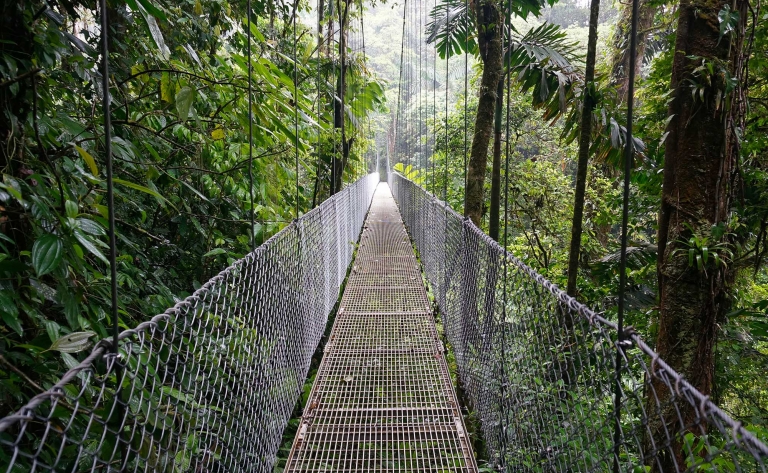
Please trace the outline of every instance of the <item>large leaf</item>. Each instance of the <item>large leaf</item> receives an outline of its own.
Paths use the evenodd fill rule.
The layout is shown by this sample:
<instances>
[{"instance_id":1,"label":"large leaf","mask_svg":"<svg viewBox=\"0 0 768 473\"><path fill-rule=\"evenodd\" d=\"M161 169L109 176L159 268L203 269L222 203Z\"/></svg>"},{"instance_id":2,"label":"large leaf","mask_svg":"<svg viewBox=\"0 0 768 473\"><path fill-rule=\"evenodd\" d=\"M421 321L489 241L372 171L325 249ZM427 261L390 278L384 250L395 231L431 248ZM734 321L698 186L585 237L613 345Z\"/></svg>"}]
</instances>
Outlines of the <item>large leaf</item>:
<instances>
[{"instance_id":1,"label":"large leaf","mask_svg":"<svg viewBox=\"0 0 768 473\"><path fill-rule=\"evenodd\" d=\"M21 336L23 333L23 329L18 319L18 309L12 295L5 292L0 292L0 313L6 325L14 330Z\"/></svg>"},{"instance_id":2,"label":"large leaf","mask_svg":"<svg viewBox=\"0 0 768 473\"><path fill-rule=\"evenodd\" d=\"M176 106L177 111L179 118L182 122L187 120L194 99L195 93L195 89L187 86L183 86L175 96Z\"/></svg>"},{"instance_id":3,"label":"large leaf","mask_svg":"<svg viewBox=\"0 0 768 473\"><path fill-rule=\"evenodd\" d=\"M474 34L475 25L474 20L474 15L470 15L465 0L447 0L434 8L430 14L431 20L427 27L427 44L435 43L437 50L442 58L450 57L462 53L475 54L477 50L477 45Z\"/></svg>"},{"instance_id":4,"label":"large leaf","mask_svg":"<svg viewBox=\"0 0 768 473\"><path fill-rule=\"evenodd\" d=\"M149 2L139 0L141 4L137 5L139 10L144 18L149 32L158 48L159 54L163 59L168 60L170 56L170 51L165 43L163 34L162 33L154 15L148 12L144 5L144 4Z\"/></svg>"},{"instance_id":5,"label":"large leaf","mask_svg":"<svg viewBox=\"0 0 768 473\"><path fill-rule=\"evenodd\" d=\"M90 345L90 338L96 335L96 333L91 331L87 331L85 332L77 332L71 333L60 338L55 341L48 350L57 351L64 353L76 353L86 350Z\"/></svg>"},{"instance_id":6,"label":"large leaf","mask_svg":"<svg viewBox=\"0 0 768 473\"><path fill-rule=\"evenodd\" d=\"M108 259L104 255L96 246L93 240L80 229L74 229L73 234L79 243L87 250L92 254L107 264L109 264Z\"/></svg>"},{"instance_id":7,"label":"large leaf","mask_svg":"<svg viewBox=\"0 0 768 473\"><path fill-rule=\"evenodd\" d=\"M63 250L63 242L58 236L51 234L43 234L34 244L32 250L32 264L38 276L42 276L56 269L62 260Z\"/></svg>"},{"instance_id":8,"label":"large leaf","mask_svg":"<svg viewBox=\"0 0 768 473\"><path fill-rule=\"evenodd\" d=\"M94 176L98 176L98 168L96 164L95 160L92 155L87 152L86 150L79 146L75 146L76 149L88 166L91 172Z\"/></svg>"},{"instance_id":9,"label":"large leaf","mask_svg":"<svg viewBox=\"0 0 768 473\"><path fill-rule=\"evenodd\" d=\"M117 178L114 178L113 182L132 189L149 194L161 201L163 203L168 203L167 199L157 192L145 186L132 182Z\"/></svg>"}]
</instances>

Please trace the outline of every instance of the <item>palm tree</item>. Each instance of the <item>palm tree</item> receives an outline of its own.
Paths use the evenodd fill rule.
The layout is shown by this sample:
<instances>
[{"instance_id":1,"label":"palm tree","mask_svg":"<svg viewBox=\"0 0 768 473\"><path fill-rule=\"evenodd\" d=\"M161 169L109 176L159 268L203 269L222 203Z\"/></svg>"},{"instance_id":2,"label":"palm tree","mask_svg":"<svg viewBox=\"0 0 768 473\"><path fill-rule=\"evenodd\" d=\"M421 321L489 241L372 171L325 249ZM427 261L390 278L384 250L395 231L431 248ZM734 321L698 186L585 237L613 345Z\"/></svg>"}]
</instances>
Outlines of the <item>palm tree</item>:
<instances>
[{"instance_id":1,"label":"palm tree","mask_svg":"<svg viewBox=\"0 0 768 473\"><path fill-rule=\"evenodd\" d=\"M462 0L445 0L431 12L431 21L428 26L428 43L434 43L441 57L446 58L463 53L479 56L483 64L483 69L473 138L468 166L464 212L476 225L480 226L484 199L484 185L488 148L493 134L494 140L490 233L493 238L498 239L499 216L502 95L505 76L510 73L523 92L531 92L534 105L545 109L545 117L555 118L564 112L575 85L581 81L574 65L575 46L567 41L565 34L558 26L546 23L522 34L506 22L504 12L525 18L530 14L539 15L544 3L538 0L527 0L509 5L502 0L479 0L470 4Z\"/></svg>"}]
</instances>

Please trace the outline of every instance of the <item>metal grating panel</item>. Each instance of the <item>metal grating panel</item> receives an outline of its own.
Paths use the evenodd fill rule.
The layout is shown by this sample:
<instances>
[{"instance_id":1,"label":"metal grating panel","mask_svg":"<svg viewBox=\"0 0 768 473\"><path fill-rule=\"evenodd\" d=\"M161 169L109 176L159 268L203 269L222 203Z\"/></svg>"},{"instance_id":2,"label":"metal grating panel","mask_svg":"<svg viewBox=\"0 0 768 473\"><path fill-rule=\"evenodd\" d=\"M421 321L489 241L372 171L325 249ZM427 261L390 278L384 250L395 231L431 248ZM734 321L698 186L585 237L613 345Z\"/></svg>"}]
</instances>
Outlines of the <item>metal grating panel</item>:
<instances>
[{"instance_id":1,"label":"metal grating panel","mask_svg":"<svg viewBox=\"0 0 768 473\"><path fill-rule=\"evenodd\" d=\"M468 448L466 438L458 433L456 429L441 430L419 429L393 429L372 427L364 429L355 435L339 430L312 429L300 434L303 438L303 448L298 449L289 461L287 471L316 472L431 472L437 473L450 472L473 472L477 471Z\"/></svg>"},{"instance_id":2,"label":"metal grating panel","mask_svg":"<svg viewBox=\"0 0 768 473\"><path fill-rule=\"evenodd\" d=\"M430 310L430 304L423 286L378 287L374 286L351 286L347 285L340 307L346 312L402 312L425 311Z\"/></svg>"},{"instance_id":3,"label":"metal grating panel","mask_svg":"<svg viewBox=\"0 0 768 473\"><path fill-rule=\"evenodd\" d=\"M286 467L286 472L467 472L478 472L458 407L419 266L388 186L382 185L377 190L367 218L358 251L309 401Z\"/></svg>"},{"instance_id":4,"label":"metal grating panel","mask_svg":"<svg viewBox=\"0 0 768 473\"><path fill-rule=\"evenodd\" d=\"M317 377L313 399L323 409L338 408L454 408L447 371L439 353L414 352L410 353L383 353L377 350L353 352L339 350L332 350L325 353L323 365Z\"/></svg>"},{"instance_id":5,"label":"metal grating panel","mask_svg":"<svg viewBox=\"0 0 768 473\"><path fill-rule=\"evenodd\" d=\"M431 313L426 312L421 314L363 314L345 315L337 317L333 335L326 347L326 351L332 349L339 351L378 350L391 352L402 351L410 352L415 350L433 352L440 349L440 343Z\"/></svg>"}]
</instances>

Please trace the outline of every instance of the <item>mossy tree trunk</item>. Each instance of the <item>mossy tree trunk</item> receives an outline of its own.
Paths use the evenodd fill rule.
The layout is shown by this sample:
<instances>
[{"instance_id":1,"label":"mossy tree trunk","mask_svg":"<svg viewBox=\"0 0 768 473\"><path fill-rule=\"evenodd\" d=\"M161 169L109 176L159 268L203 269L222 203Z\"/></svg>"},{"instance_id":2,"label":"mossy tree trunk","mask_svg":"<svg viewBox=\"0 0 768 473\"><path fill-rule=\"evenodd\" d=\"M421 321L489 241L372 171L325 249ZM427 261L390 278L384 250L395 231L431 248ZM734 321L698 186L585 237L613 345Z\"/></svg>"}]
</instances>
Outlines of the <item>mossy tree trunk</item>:
<instances>
[{"instance_id":1,"label":"mossy tree trunk","mask_svg":"<svg viewBox=\"0 0 768 473\"><path fill-rule=\"evenodd\" d=\"M503 47L502 43L504 24L503 6L499 0L478 0L473 3L478 35L478 43L483 66L476 117L467 174L465 196L465 216L469 217L476 226L480 227L483 213L484 197L484 186L488 157L488 148L493 134L495 109L499 84L503 71Z\"/></svg>"},{"instance_id":2,"label":"mossy tree trunk","mask_svg":"<svg viewBox=\"0 0 768 473\"><path fill-rule=\"evenodd\" d=\"M504 81L500 80L498 84L495 108L493 152L491 182L491 191L489 225L489 236L499 243L500 226L501 166L501 150L503 103Z\"/></svg>"},{"instance_id":3,"label":"mossy tree trunk","mask_svg":"<svg viewBox=\"0 0 768 473\"><path fill-rule=\"evenodd\" d=\"M340 2L336 5L340 27L339 40L339 57L340 63L339 74L337 78L337 85L336 96L332 98L334 105L334 127L340 135L339 142L334 144L335 151L332 160L333 175L331 185L331 195L341 190L343 182L343 173L347 163L352 143L352 140L347 140L345 122L345 99L347 84L346 78L348 68L346 58L348 20L349 12L349 2Z\"/></svg>"},{"instance_id":4,"label":"mossy tree trunk","mask_svg":"<svg viewBox=\"0 0 768 473\"><path fill-rule=\"evenodd\" d=\"M612 84L616 86L620 102L625 102L629 83L629 72L630 64L629 49L632 6L632 2L620 3L620 16L615 28L612 40L611 75L610 79ZM654 17L658 8L651 0L641 0L639 5L637 54L634 61L636 77L640 77L646 46L648 31L652 29Z\"/></svg>"},{"instance_id":5,"label":"mossy tree trunk","mask_svg":"<svg viewBox=\"0 0 768 473\"><path fill-rule=\"evenodd\" d=\"M592 128L592 115L596 104L594 95L595 89L594 83L597 41L597 30L599 14L600 0L591 0L588 39L588 45L579 135L579 146L574 205L568 267L567 292L570 296L575 296L577 292L577 281L580 258L581 240L583 225L583 215Z\"/></svg>"},{"instance_id":6,"label":"mossy tree trunk","mask_svg":"<svg viewBox=\"0 0 768 473\"><path fill-rule=\"evenodd\" d=\"M714 348L718 323L722 322L730 304L727 290L734 277L733 267L714 264L711 254L729 245L728 238L718 241L712 234L712 226L727 222L731 204L733 176L737 157L729 143L733 137L725 130L730 111L721 103L718 107L718 98L725 90L723 69L732 69L732 52L740 49L738 44L731 50L731 37L721 37L718 13L730 3L724 0L683 0L680 5L671 81L673 96L668 112L673 118L669 126L666 144L662 199L659 221L658 279L659 283L659 324L656 349L661 357L706 396L712 392L714 372ZM662 452L658 462L652 465L654 471L676 471L674 465L685 468L680 432L687 431L700 435L706 432L706 424L696 424L697 408L680 399L676 407L669 405L674 395L664 383L654 379L648 393L647 408L651 418L650 431L657 446L667 442L666 431L673 435L670 448ZM701 251L688 242L693 234L709 237L709 262L702 268L689 264L689 250ZM694 70L703 62L714 65L715 74L707 79ZM658 413L657 402L663 407Z\"/></svg>"}]
</instances>

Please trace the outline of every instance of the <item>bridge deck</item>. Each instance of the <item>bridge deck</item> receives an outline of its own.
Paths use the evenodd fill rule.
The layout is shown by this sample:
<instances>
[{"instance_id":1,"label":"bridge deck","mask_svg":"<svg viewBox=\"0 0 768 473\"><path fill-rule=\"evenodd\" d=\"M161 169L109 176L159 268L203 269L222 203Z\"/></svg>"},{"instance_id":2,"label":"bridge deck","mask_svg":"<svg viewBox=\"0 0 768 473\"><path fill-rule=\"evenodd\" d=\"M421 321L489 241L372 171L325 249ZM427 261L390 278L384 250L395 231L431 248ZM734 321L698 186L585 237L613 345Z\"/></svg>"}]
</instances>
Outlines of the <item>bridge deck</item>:
<instances>
[{"instance_id":1,"label":"bridge deck","mask_svg":"<svg viewBox=\"0 0 768 473\"><path fill-rule=\"evenodd\" d=\"M476 472L477 468L460 413L418 264L398 210L387 184L378 185L362 235L358 251L309 401L286 467L287 472Z\"/></svg>"}]
</instances>

